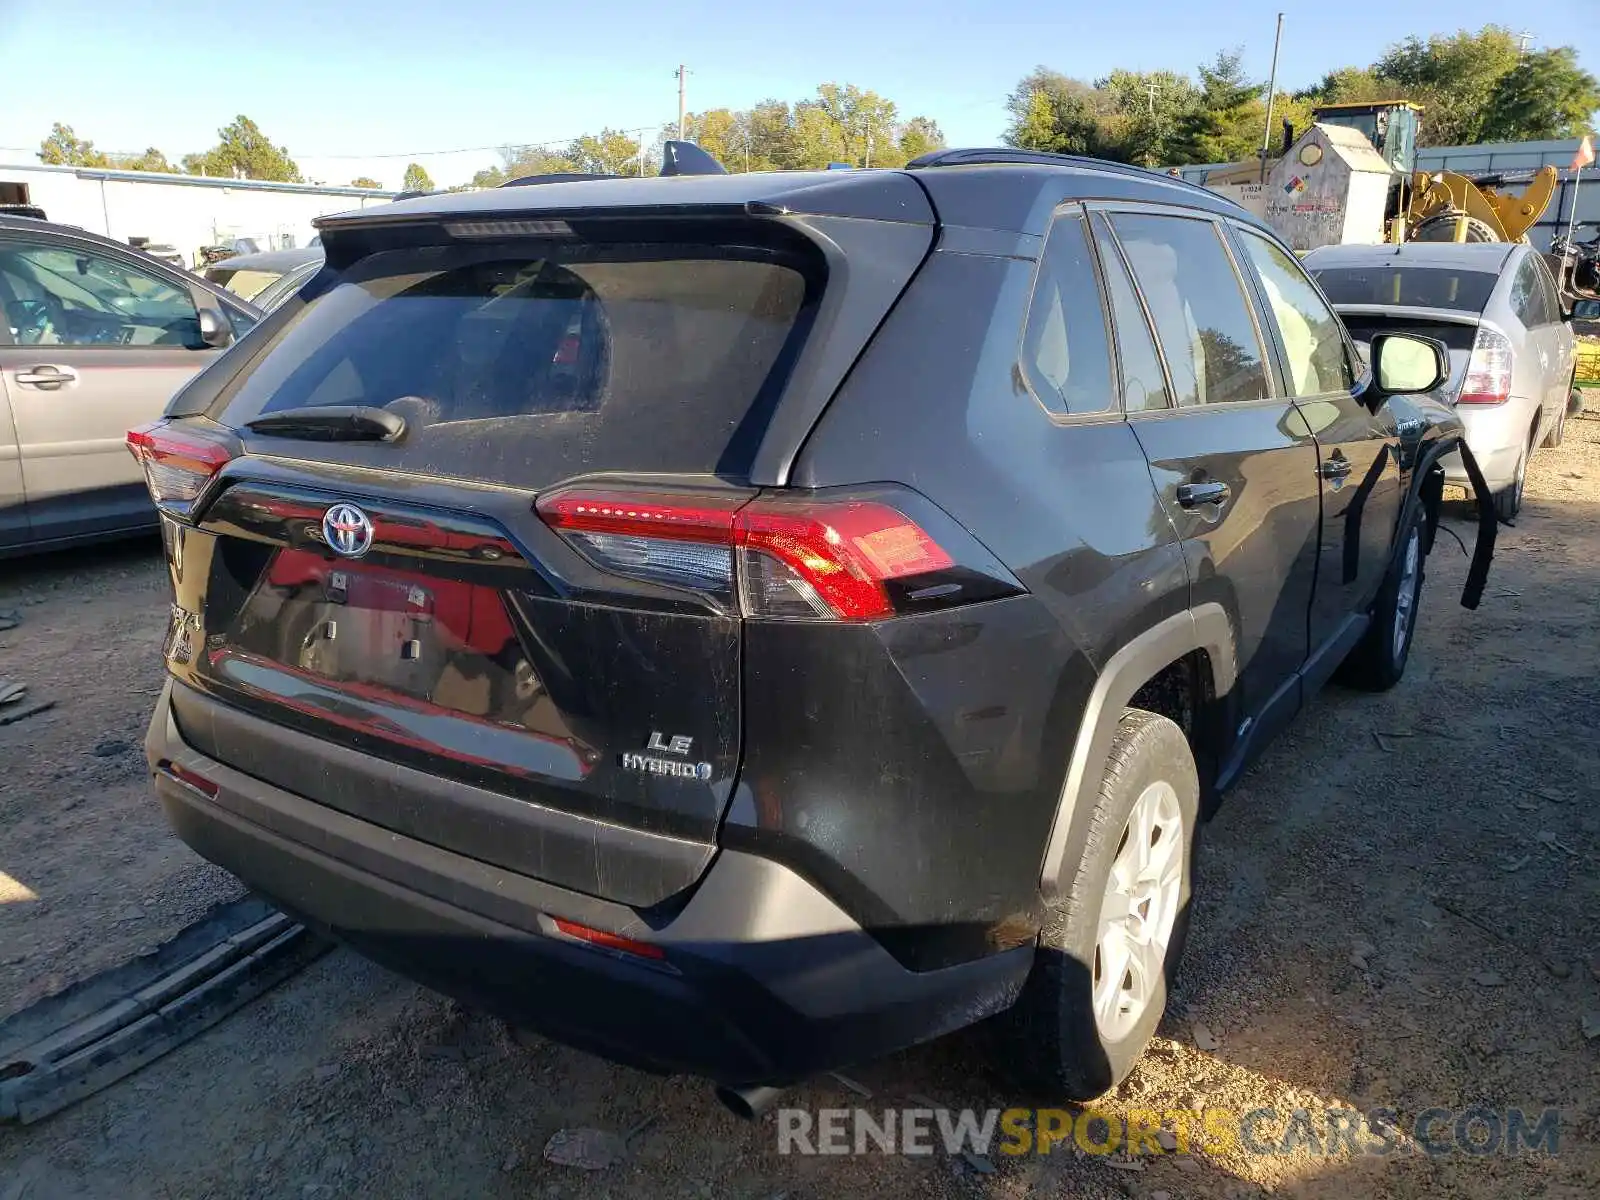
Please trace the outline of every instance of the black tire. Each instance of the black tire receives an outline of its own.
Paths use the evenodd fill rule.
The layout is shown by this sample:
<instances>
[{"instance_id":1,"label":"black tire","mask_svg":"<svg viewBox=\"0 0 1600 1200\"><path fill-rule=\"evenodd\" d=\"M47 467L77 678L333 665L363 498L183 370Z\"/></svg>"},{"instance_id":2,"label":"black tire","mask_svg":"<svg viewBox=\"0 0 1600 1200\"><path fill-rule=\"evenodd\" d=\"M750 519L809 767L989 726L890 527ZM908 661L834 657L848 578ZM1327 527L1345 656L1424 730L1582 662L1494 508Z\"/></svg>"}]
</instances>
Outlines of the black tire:
<instances>
[{"instance_id":1,"label":"black tire","mask_svg":"<svg viewBox=\"0 0 1600 1200\"><path fill-rule=\"evenodd\" d=\"M1585 409L1585 398L1582 390L1574 386L1570 389L1567 405L1567 413L1568 417L1581 415Z\"/></svg>"},{"instance_id":2,"label":"black tire","mask_svg":"<svg viewBox=\"0 0 1600 1200\"><path fill-rule=\"evenodd\" d=\"M1100 785L1083 852L1062 902L1049 913L1040 936L1034 967L1015 1006L995 1022L998 1064L1019 1086L1048 1101L1086 1101L1105 1093L1127 1077L1155 1032L1165 1008L1168 982L1180 962L1187 931L1200 788L1194 759L1183 731L1173 721L1146 710L1124 709ZM1166 800L1178 813L1179 875L1170 932L1158 975L1150 983L1147 1000L1135 1020L1108 1038L1094 1015L1099 925L1108 879L1125 840L1136 801L1163 782L1171 788ZM1163 844L1153 835L1150 846Z\"/></svg>"},{"instance_id":3,"label":"black tire","mask_svg":"<svg viewBox=\"0 0 1600 1200\"><path fill-rule=\"evenodd\" d=\"M1501 521L1512 521L1518 514L1522 506L1524 496L1526 471L1532 448L1532 441L1536 434L1537 425L1530 433L1529 445L1524 448L1518 461L1513 483L1495 493L1493 499L1497 515Z\"/></svg>"},{"instance_id":4,"label":"black tire","mask_svg":"<svg viewBox=\"0 0 1600 1200\"><path fill-rule=\"evenodd\" d=\"M1428 543L1427 516L1422 505L1416 505L1397 539L1398 554L1393 560L1372 609L1370 627L1339 667L1338 681L1358 689L1377 692L1391 689L1403 676L1414 636L1424 580Z\"/></svg>"},{"instance_id":5,"label":"black tire","mask_svg":"<svg viewBox=\"0 0 1600 1200\"><path fill-rule=\"evenodd\" d=\"M1560 446L1564 439L1564 430L1567 417L1567 406L1563 404L1541 445L1545 448L1555 448Z\"/></svg>"}]
</instances>

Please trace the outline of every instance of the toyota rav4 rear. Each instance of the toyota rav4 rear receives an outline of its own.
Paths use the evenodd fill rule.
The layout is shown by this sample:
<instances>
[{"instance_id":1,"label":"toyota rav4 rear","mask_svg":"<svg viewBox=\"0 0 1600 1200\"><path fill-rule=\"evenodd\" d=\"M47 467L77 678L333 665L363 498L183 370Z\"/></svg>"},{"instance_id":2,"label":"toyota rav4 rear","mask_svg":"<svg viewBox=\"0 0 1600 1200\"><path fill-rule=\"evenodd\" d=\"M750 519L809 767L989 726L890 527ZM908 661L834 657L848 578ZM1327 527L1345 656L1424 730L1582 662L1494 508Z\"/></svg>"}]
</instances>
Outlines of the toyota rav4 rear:
<instances>
[{"instance_id":1,"label":"toyota rav4 rear","mask_svg":"<svg viewBox=\"0 0 1600 1200\"><path fill-rule=\"evenodd\" d=\"M935 215L911 175L835 175L599 182L411 201L321 222L326 268L130 441L161 512L175 596L165 654L170 678L147 743L160 801L186 841L295 914L441 990L572 1043L636 1065L704 1074L730 1086L779 1083L927 1038L1008 1006L1030 967L1029 933L995 937L1037 890L1025 869L1010 893L981 882L975 902L956 902L978 815L908 660L974 633L960 613L1022 595L1021 585L963 526L902 481L808 490L787 486L788 469L824 407L933 246ZM870 737L892 717L895 745L823 740L842 721ZM860 784L897 768L903 776L879 799ZM900 824L906 793L919 794L923 823ZM914 876L917 904L894 889Z\"/></svg>"}]
</instances>

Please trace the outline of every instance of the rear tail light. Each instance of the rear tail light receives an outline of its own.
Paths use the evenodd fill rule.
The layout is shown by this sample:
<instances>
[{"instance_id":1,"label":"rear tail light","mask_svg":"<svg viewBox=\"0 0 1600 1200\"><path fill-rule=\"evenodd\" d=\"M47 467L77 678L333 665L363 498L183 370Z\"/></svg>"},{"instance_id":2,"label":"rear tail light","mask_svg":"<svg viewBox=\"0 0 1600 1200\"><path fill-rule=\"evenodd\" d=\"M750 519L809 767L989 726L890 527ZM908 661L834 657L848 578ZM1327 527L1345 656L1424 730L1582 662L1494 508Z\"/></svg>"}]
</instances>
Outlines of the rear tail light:
<instances>
[{"instance_id":1,"label":"rear tail light","mask_svg":"<svg viewBox=\"0 0 1600 1200\"><path fill-rule=\"evenodd\" d=\"M575 488L539 499L539 514L600 568L633 578L710 593L737 604L745 616L810 621L861 621L890 616L897 610L888 583L953 568L952 557L912 519L886 503L857 500L833 501L698 496Z\"/></svg>"},{"instance_id":2,"label":"rear tail light","mask_svg":"<svg viewBox=\"0 0 1600 1200\"><path fill-rule=\"evenodd\" d=\"M1459 404L1496 405L1505 402L1510 397L1513 354L1511 344L1505 336L1495 331L1480 327L1477 331L1467 370L1458 400Z\"/></svg>"},{"instance_id":3,"label":"rear tail light","mask_svg":"<svg viewBox=\"0 0 1600 1200\"><path fill-rule=\"evenodd\" d=\"M163 420L128 431L126 438L127 447L144 469L148 491L159 509L175 516L185 516L210 481L232 456L226 447L193 434L181 432Z\"/></svg>"}]
</instances>

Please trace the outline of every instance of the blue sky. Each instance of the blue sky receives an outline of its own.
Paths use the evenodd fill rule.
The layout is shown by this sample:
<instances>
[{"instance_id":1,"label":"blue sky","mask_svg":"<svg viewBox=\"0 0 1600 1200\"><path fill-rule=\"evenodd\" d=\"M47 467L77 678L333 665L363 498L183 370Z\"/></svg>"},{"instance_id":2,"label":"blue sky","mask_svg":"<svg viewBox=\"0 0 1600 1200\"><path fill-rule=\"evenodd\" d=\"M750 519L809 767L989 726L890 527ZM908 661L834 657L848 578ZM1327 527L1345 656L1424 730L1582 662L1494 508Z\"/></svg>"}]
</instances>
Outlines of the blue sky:
<instances>
[{"instance_id":1,"label":"blue sky","mask_svg":"<svg viewBox=\"0 0 1600 1200\"><path fill-rule=\"evenodd\" d=\"M1249 70L1266 79L1276 11L1287 12L1279 84L1300 87L1336 65L1368 63L1394 40L1504 20L1504 4L1467 0L1432 9L1368 0L1237 0L1211 5L1164 0L1085 4L1059 0L978 3L962 0L810 0L802 4L715 4L692 0L552 4L531 0L478 0L456 5L409 0L285 0L217 5L140 0L0 0L0 161L26 161L57 119L106 150L137 151L154 144L172 158L214 145L218 128L243 111L293 154L309 178L342 183L363 173L395 186L409 157L425 163L439 184L458 183L498 158L490 149L435 156L421 152L564 139L605 126L632 127L676 119L675 65L687 62L690 108L743 107L768 96L798 100L826 79L869 87L898 102L903 115L932 115L953 144L994 144L1005 126L1004 98L1023 74L1037 64L1089 78L1115 67L1189 71L1221 47L1242 45ZM1544 0L1524 18L1535 46L1594 41L1597 0ZM1593 49L1583 65L1600 74Z\"/></svg>"}]
</instances>

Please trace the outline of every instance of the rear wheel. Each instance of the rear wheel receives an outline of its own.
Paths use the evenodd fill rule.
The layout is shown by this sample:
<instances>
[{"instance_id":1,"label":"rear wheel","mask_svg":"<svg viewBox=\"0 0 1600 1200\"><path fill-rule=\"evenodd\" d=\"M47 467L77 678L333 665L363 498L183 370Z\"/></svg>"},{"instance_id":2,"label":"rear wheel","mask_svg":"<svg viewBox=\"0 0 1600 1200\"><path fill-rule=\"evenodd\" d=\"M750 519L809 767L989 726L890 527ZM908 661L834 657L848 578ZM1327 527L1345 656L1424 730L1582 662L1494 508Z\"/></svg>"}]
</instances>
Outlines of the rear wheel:
<instances>
[{"instance_id":1,"label":"rear wheel","mask_svg":"<svg viewBox=\"0 0 1600 1200\"><path fill-rule=\"evenodd\" d=\"M1425 574L1427 515L1418 504L1401 532L1399 554L1389 570L1373 608L1369 628L1340 667L1338 679L1347 685L1369 691L1383 691L1393 687L1402 678L1408 661Z\"/></svg>"},{"instance_id":2,"label":"rear wheel","mask_svg":"<svg viewBox=\"0 0 1600 1200\"><path fill-rule=\"evenodd\" d=\"M997 1021L1001 1064L1019 1085L1052 1099L1084 1101L1102 1094L1125 1079L1153 1036L1165 1007L1168 981L1181 958L1187 927L1193 849L1199 808L1199 779L1184 732L1170 719L1137 708L1123 711L1096 799L1085 846L1063 902L1051 912L1041 933L1035 966L1015 1007Z\"/></svg>"},{"instance_id":3,"label":"rear wheel","mask_svg":"<svg viewBox=\"0 0 1600 1200\"><path fill-rule=\"evenodd\" d=\"M1494 495L1494 502L1497 515L1502 521L1510 521L1519 514L1523 502L1527 467L1532 448L1533 438L1536 434L1536 424L1534 431L1530 433L1529 443L1523 449L1517 462L1512 483Z\"/></svg>"},{"instance_id":4,"label":"rear wheel","mask_svg":"<svg viewBox=\"0 0 1600 1200\"><path fill-rule=\"evenodd\" d=\"M1568 414L1568 407L1564 404L1556 416L1555 421L1548 432L1542 444L1544 448L1555 448L1560 446L1564 439L1564 429Z\"/></svg>"}]
</instances>

